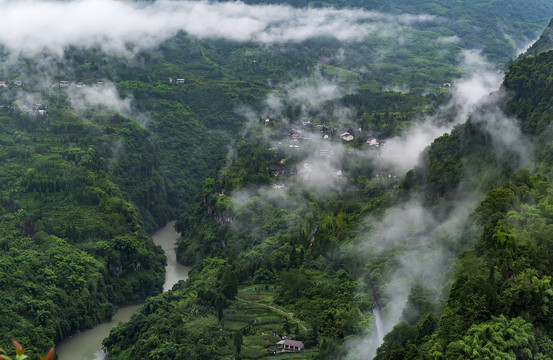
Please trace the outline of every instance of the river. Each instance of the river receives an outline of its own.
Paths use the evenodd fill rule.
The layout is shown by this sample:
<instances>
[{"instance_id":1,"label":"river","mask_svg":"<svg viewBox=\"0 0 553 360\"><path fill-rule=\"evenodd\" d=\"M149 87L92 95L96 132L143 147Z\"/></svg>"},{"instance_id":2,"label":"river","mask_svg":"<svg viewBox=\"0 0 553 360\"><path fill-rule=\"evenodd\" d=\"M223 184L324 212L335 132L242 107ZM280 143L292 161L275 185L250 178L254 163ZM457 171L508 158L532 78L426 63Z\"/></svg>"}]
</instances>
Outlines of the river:
<instances>
[{"instance_id":1,"label":"river","mask_svg":"<svg viewBox=\"0 0 553 360\"><path fill-rule=\"evenodd\" d=\"M107 359L107 354L102 350L101 345L103 339L108 336L111 329L121 321L125 322L129 320L132 314L143 306L143 304L121 307L118 312L112 317L111 321L102 323L93 328L78 333L56 345L56 352L60 360L100 360ZM172 288L172 286L180 280L185 280L188 276L188 272L190 268L177 263L175 251L175 242L179 235L174 229L175 222L171 221L152 235L154 242L162 247L167 257L166 275L163 290L166 291Z\"/></svg>"}]
</instances>

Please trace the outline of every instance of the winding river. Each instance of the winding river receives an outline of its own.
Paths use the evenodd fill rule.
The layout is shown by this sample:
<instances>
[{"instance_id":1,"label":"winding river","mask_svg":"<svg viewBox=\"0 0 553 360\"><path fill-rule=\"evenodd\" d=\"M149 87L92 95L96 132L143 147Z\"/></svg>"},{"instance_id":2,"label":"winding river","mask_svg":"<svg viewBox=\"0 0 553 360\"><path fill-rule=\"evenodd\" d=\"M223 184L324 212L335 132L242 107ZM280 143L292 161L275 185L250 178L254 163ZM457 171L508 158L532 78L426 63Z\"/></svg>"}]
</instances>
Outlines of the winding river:
<instances>
[{"instance_id":1,"label":"winding river","mask_svg":"<svg viewBox=\"0 0 553 360\"><path fill-rule=\"evenodd\" d=\"M143 306L143 304L122 307L113 317L111 321L102 323L91 329L75 334L71 337L56 345L56 352L60 360L100 360L107 359L107 353L104 352L101 347L102 340L109 335L110 330L121 321L125 322L129 320L132 314ZM171 221L152 235L154 242L162 247L165 252L167 257L167 261L165 282L163 287L164 291L171 289L174 284L181 280L185 280L188 276L188 272L190 268L177 263L175 251L175 242L179 235L174 229L175 222Z\"/></svg>"}]
</instances>

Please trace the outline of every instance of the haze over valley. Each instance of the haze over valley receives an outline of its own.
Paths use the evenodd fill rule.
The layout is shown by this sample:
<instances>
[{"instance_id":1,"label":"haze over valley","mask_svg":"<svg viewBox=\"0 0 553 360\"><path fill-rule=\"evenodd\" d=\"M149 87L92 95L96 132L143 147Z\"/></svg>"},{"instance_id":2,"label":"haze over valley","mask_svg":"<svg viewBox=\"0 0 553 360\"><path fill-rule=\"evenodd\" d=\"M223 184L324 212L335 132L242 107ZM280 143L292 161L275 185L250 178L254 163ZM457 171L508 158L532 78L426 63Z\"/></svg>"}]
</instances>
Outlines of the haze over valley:
<instances>
[{"instance_id":1,"label":"haze over valley","mask_svg":"<svg viewBox=\"0 0 553 360\"><path fill-rule=\"evenodd\" d=\"M0 0L0 356L71 359L190 359L440 359L545 359L553 357L551 204L552 148L551 105L553 0L470 2L385 0L261 1ZM108 322L126 313L123 323Z\"/></svg>"}]
</instances>

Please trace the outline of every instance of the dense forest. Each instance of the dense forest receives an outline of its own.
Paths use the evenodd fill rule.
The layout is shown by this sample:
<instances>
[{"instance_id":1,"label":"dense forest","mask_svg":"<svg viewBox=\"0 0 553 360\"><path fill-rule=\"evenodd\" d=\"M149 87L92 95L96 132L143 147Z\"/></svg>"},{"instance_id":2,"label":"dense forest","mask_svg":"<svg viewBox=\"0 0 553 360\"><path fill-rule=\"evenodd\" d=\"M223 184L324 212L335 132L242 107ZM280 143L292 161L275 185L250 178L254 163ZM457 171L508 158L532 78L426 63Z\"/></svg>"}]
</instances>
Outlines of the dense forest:
<instances>
[{"instance_id":1,"label":"dense forest","mask_svg":"<svg viewBox=\"0 0 553 360\"><path fill-rule=\"evenodd\" d=\"M360 9L368 17L357 24L383 30L363 37L346 40L325 36L265 43L193 36L182 29L150 48L124 44L131 55L77 43L66 46L60 54L46 46L37 53L16 53L0 44L0 178L0 348L11 349L14 338L24 345L30 357L46 353L56 342L111 317L121 305L146 301L144 307L127 323L118 325L103 342L112 359L161 359L266 358L283 335L304 343L305 351L279 356L296 359L358 359L371 354L378 359L533 358L552 357L550 309L549 198L551 194L550 73L552 58L549 27L526 53L512 60L544 28L553 13L553 3L536 1L522 5L516 2L374 1L286 2L296 9ZM173 218L181 235L175 248L179 262L193 266L189 279L161 294L166 257L148 235ZM508 67L501 88L475 105L467 119L458 99L460 83L487 62L493 70ZM436 137L407 171L397 163L405 154L394 152L395 146L418 126L435 128ZM245 1L249 6L267 7L272 1ZM137 8L155 7L156 1L142 1ZM377 326L375 318L383 317L384 329Z\"/></svg>"},{"instance_id":2,"label":"dense forest","mask_svg":"<svg viewBox=\"0 0 553 360\"><path fill-rule=\"evenodd\" d=\"M260 358L268 355L264 350L281 338L273 335L287 333L317 353L298 353L292 358L365 358L369 348L355 339L371 338L376 329L368 325L373 322L375 307L385 315L395 310L391 293L396 281L408 281L408 295L401 307L398 323L385 337L376 354L376 359L522 358L551 358L549 326L550 260L547 248L547 204L551 190L547 176L539 172L547 169L547 150L528 153L520 148L547 143L547 112L537 107L548 100L547 81L548 53L522 59L511 65L500 91L483 101L465 123L436 139L423 155L423 161L402 179L384 169L367 152L378 151L370 145L370 138L392 137L414 118L439 112L445 98L427 96L409 101L410 94L361 94L340 100L357 104L359 120L371 113L365 121L367 133L356 132L354 141L345 141L339 134L348 127L329 116L319 116L320 125L313 118L295 118L293 108L276 117L261 118L244 133L216 177L204 181L196 200L176 224L183 235L176 250L182 262L196 265L194 272L210 274L215 260L220 265L215 286L207 278L195 277L176 286L168 295L199 286L219 290L206 297L213 300L210 311L195 311L203 316L193 319L213 328L210 336L177 337L186 328L176 325L164 328L169 340L162 346L154 341L164 321L154 319L180 318L206 304L205 292L188 293L182 307L161 302L150 316L144 312L114 330L104 344L122 358L171 354L168 350L183 346L199 354L210 348L219 356ZM431 214L433 231L414 222L401 239L387 239L379 227L394 209L411 206L415 197L424 212ZM501 142L485 120L502 114L506 127L514 116L522 121L522 130L515 143ZM415 253L421 263L428 261L428 269L415 276L389 280L404 268L408 253ZM397 100L403 105L388 133L381 132L376 119L392 109ZM282 318L257 317L256 313L271 306L292 315L296 324ZM461 218L458 207L459 197L470 195L479 198ZM381 251L377 243L365 240L367 232L374 232L375 242L392 240L392 245ZM432 273L437 258L451 268L439 275ZM533 118L544 122L539 131L532 130L536 123L528 118L533 110ZM145 324L138 337L130 338L140 324ZM532 168L517 170L522 165ZM217 301L217 293L225 296Z\"/></svg>"}]
</instances>

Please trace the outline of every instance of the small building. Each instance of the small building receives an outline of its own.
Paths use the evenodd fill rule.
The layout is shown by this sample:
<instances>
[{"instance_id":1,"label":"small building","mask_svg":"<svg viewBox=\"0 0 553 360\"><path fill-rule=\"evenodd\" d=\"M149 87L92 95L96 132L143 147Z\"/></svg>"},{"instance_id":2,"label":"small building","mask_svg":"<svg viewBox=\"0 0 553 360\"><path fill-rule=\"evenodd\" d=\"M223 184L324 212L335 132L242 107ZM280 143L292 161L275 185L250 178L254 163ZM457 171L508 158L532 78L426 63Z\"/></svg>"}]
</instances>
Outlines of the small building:
<instances>
[{"instance_id":1,"label":"small building","mask_svg":"<svg viewBox=\"0 0 553 360\"><path fill-rule=\"evenodd\" d=\"M69 87L69 81L59 81L59 86L60 88Z\"/></svg>"},{"instance_id":2,"label":"small building","mask_svg":"<svg viewBox=\"0 0 553 360\"><path fill-rule=\"evenodd\" d=\"M449 88L451 87L451 83L447 82L442 84L442 88Z\"/></svg>"},{"instance_id":3,"label":"small building","mask_svg":"<svg viewBox=\"0 0 553 360\"><path fill-rule=\"evenodd\" d=\"M366 143L370 146L380 147L378 146L380 145L377 139L376 138L372 138L366 141Z\"/></svg>"},{"instance_id":4,"label":"small building","mask_svg":"<svg viewBox=\"0 0 553 360\"><path fill-rule=\"evenodd\" d=\"M176 84L184 84L185 82L185 80L183 79L176 79Z\"/></svg>"},{"instance_id":5,"label":"small building","mask_svg":"<svg viewBox=\"0 0 553 360\"><path fill-rule=\"evenodd\" d=\"M104 82L103 81L99 81L95 84L98 86L104 86Z\"/></svg>"},{"instance_id":6,"label":"small building","mask_svg":"<svg viewBox=\"0 0 553 360\"><path fill-rule=\"evenodd\" d=\"M352 135L348 132L345 132L340 135L341 139L345 140L345 141L349 142L353 140L354 140L354 136Z\"/></svg>"},{"instance_id":7,"label":"small building","mask_svg":"<svg viewBox=\"0 0 553 360\"><path fill-rule=\"evenodd\" d=\"M7 85L5 81L0 81L0 87L7 87Z\"/></svg>"},{"instance_id":8,"label":"small building","mask_svg":"<svg viewBox=\"0 0 553 360\"><path fill-rule=\"evenodd\" d=\"M332 177L338 178L341 178L343 174L341 170L336 170L338 171L331 171L330 174Z\"/></svg>"},{"instance_id":9,"label":"small building","mask_svg":"<svg viewBox=\"0 0 553 360\"><path fill-rule=\"evenodd\" d=\"M15 80L17 81L14 81L14 86L19 87L23 87L24 85L23 81L19 80Z\"/></svg>"},{"instance_id":10,"label":"small building","mask_svg":"<svg viewBox=\"0 0 553 360\"><path fill-rule=\"evenodd\" d=\"M304 349L304 345L302 341L290 340L282 340L277 343L277 345L284 353L284 351L295 352L299 352L303 350Z\"/></svg>"}]
</instances>

